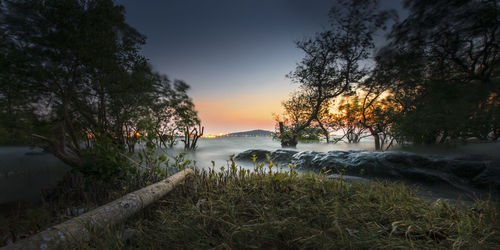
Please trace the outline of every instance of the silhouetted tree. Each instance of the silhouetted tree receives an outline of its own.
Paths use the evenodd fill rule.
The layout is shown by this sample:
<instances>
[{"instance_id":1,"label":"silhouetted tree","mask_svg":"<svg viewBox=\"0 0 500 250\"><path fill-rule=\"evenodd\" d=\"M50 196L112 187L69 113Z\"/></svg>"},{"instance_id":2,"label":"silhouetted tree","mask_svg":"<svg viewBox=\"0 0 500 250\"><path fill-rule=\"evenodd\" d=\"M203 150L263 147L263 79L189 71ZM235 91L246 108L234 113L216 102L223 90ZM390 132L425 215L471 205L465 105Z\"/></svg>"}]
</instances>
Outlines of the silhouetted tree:
<instances>
[{"instance_id":1,"label":"silhouetted tree","mask_svg":"<svg viewBox=\"0 0 500 250\"><path fill-rule=\"evenodd\" d=\"M417 143L443 143L449 140L466 138L472 136L483 138L494 137L499 128L497 111L500 104L499 94L500 86L498 71L499 59L498 55L500 30L498 26L498 3L494 1L478 1L474 0L458 1L447 1L441 0L433 1L413 0L404 2L410 11L408 18L395 26L390 36L391 43L377 55L377 80L381 85L386 84L392 93L395 102L401 106L401 110L394 118L394 131L398 137Z\"/></svg>"},{"instance_id":2,"label":"silhouetted tree","mask_svg":"<svg viewBox=\"0 0 500 250\"><path fill-rule=\"evenodd\" d=\"M188 150L195 150L197 146L198 139L202 137L204 132L204 127L200 125L202 124L197 114L194 104L191 99L186 93L189 87L185 82L181 81L175 81L174 84L176 92L173 96L171 105L175 111L174 113L175 117L175 127L183 137L184 148Z\"/></svg>"},{"instance_id":3,"label":"silhouetted tree","mask_svg":"<svg viewBox=\"0 0 500 250\"><path fill-rule=\"evenodd\" d=\"M360 63L369 58L371 51L374 47L373 37L376 31L383 27L393 12L378 11L378 1L374 0L367 1L356 0L352 1L339 1L329 12L331 28L318 34L313 38L297 42L297 46L306 54L295 70L288 75L294 82L299 83L301 88L307 90L312 98L308 118L302 123L289 132L292 136L282 138L281 144L285 146L296 145L296 134L308 127L314 120L318 121L318 115L323 104L329 100L348 92L369 73L369 69Z\"/></svg>"},{"instance_id":4,"label":"silhouetted tree","mask_svg":"<svg viewBox=\"0 0 500 250\"><path fill-rule=\"evenodd\" d=\"M282 102L284 110L283 114L280 116L276 115L275 119L278 126L278 135L283 143L284 140L290 143L283 145L285 146L295 146L297 141L302 138L308 138L312 136L311 133L315 133L317 129L308 130L304 129L298 132L294 132L298 127L303 126L311 115L312 106L314 102L314 96L312 92L308 91L301 91L292 93L289 99ZM324 135L327 142L329 142L329 132L325 124L328 113L328 103L324 102L320 110L316 116L316 119L310 123L311 128L316 127L320 129Z\"/></svg>"},{"instance_id":5,"label":"silhouetted tree","mask_svg":"<svg viewBox=\"0 0 500 250\"><path fill-rule=\"evenodd\" d=\"M499 40L500 32L498 18L499 5L497 1L491 0L480 1L476 0L453 1L439 0L434 1L418 0L406 0L405 5L410 11L409 16L402 22L396 25L390 35L391 41L390 47L402 48L406 51L416 53L426 61L428 78L433 78L451 81L465 81L482 85L492 92L500 94L500 82L498 82L497 69L499 61Z\"/></svg>"},{"instance_id":6,"label":"silhouetted tree","mask_svg":"<svg viewBox=\"0 0 500 250\"><path fill-rule=\"evenodd\" d=\"M331 121L332 127L343 132L343 136L338 140L346 139L348 143L358 143L363 137L367 136L363 134L366 132L366 128L361 124L362 116L362 103L359 99L358 95L353 95L355 96L350 96L344 99L337 105L337 109L335 113L331 117Z\"/></svg>"},{"instance_id":7,"label":"silhouetted tree","mask_svg":"<svg viewBox=\"0 0 500 250\"><path fill-rule=\"evenodd\" d=\"M394 138L391 130L393 123L393 118L398 110L398 105L393 104L391 97L382 98L381 96L384 92L374 92L372 89L364 93L363 103L361 109L361 115L360 124L368 130L374 139L375 150L386 150L392 145ZM384 145L388 143L388 146Z\"/></svg>"},{"instance_id":8,"label":"silhouetted tree","mask_svg":"<svg viewBox=\"0 0 500 250\"><path fill-rule=\"evenodd\" d=\"M101 141L108 143L119 150L124 150L126 144L131 152L140 135L154 136L153 123L162 117L151 117L152 113L160 114L167 109L173 110L177 113L166 113L165 116L179 116L182 120L195 119L199 122L192 102L186 94L187 84L174 83L173 88L165 76L154 72L144 56L140 55L140 47L145 43L145 37L125 22L124 9L110 0L69 0L65 1L53 0L7 0L2 3L0 17L0 31L3 36L0 63L5 64L9 61L13 62L11 66L0 69L0 101L8 103L21 102L10 107L31 109L34 116L50 123L55 130L52 135L36 135L47 142L49 150L71 166L81 166L81 157L87 149L83 148L81 142L87 139L87 146L91 146L90 139L95 143ZM26 95L33 99L22 100Z\"/></svg>"}]
</instances>

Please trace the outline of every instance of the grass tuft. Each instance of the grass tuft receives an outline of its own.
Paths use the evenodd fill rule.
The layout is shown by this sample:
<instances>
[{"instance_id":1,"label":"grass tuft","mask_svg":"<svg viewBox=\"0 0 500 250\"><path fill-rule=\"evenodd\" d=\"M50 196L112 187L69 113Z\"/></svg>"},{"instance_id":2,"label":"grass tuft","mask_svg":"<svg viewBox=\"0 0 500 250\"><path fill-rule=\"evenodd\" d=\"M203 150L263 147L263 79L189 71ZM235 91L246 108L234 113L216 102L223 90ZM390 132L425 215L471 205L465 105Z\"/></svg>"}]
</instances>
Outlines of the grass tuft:
<instances>
[{"instance_id":1,"label":"grass tuft","mask_svg":"<svg viewBox=\"0 0 500 250\"><path fill-rule=\"evenodd\" d=\"M424 201L417 196L415 191L402 184L385 182L351 183L336 179L328 179L325 175L317 174L298 175L293 170L285 172L269 172L259 168L252 172L230 168L221 172L210 171L197 171L196 175L151 208L147 216L140 215L129 221L127 227L141 232L141 237L136 237L116 245L117 240L97 240L71 247L126 248L204 249L208 248L227 249L331 249L342 248L365 249L423 248L462 249L491 249L500 246L499 224L497 205L489 201L478 201L470 206L452 206L443 201L430 202ZM108 234L107 238L119 234Z\"/></svg>"}]
</instances>

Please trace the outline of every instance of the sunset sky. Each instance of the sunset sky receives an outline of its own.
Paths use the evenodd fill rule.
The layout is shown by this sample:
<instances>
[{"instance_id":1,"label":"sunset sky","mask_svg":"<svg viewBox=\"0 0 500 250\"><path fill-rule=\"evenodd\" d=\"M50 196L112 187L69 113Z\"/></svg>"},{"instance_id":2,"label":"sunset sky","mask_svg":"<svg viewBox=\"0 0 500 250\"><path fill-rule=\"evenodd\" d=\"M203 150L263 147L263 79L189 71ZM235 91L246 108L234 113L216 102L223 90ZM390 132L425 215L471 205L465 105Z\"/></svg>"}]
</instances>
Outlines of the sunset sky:
<instances>
[{"instance_id":1,"label":"sunset sky","mask_svg":"<svg viewBox=\"0 0 500 250\"><path fill-rule=\"evenodd\" d=\"M275 130L272 114L281 112L280 104L297 86L284 76L293 70L302 57L301 51L295 47L294 41L310 36L328 26L328 11L332 5L331 0L197 0L141 1L134 0L122 0L118 2L125 6L127 22L147 37L147 43L142 50L157 71L166 74L172 79L182 79L191 86L190 95L194 101L206 133L214 134L257 129ZM397 0L381 1L381 7L401 9L401 1Z\"/></svg>"}]
</instances>

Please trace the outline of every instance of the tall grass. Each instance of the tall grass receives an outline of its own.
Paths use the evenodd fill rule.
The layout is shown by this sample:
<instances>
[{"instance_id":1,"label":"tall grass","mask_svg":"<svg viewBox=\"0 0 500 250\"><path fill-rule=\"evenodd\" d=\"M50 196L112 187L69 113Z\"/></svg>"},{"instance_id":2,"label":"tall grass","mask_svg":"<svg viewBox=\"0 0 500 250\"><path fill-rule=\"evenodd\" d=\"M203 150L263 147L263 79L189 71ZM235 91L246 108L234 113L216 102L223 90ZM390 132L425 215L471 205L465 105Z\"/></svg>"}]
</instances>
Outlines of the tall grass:
<instances>
[{"instance_id":1,"label":"tall grass","mask_svg":"<svg viewBox=\"0 0 500 250\"><path fill-rule=\"evenodd\" d=\"M428 248L457 249L492 249L500 247L499 222L497 205L489 201L479 201L469 206L452 206L443 201L427 202L417 197L416 191L402 184L385 182L351 183L338 179L329 179L323 174L297 174L290 165L290 171L273 172L258 164L253 171L239 169L233 162L222 171L197 171L195 175L157 204L128 222L120 228L107 231L103 240L101 231L88 242L74 243L70 248L110 248L205 249L209 248L222 249L334 249L342 248L357 249L388 249L401 248L424 249ZM126 227L135 229L141 235L125 241L119 239L121 230Z\"/></svg>"}]
</instances>

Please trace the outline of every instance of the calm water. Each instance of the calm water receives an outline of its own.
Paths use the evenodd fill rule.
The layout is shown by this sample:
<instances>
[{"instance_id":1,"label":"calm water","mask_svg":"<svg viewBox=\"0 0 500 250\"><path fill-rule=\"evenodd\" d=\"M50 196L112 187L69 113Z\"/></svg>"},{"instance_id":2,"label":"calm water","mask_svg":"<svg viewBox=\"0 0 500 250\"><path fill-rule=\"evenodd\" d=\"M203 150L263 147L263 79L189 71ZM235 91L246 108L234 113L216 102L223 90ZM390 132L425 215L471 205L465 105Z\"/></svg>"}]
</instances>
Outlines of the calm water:
<instances>
[{"instance_id":1,"label":"calm water","mask_svg":"<svg viewBox=\"0 0 500 250\"><path fill-rule=\"evenodd\" d=\"M0 147L0 203L20 199L35 200L39 198L41 189L54 187L57 183L70 168L50 154L43 154L39 148L31 149L27 147ZM279 141L274 140L270 137L224 137L212 139L200 139L197 151L187 153L186 158L195 161L198 168L206 168L211 166L211 160L215 161L217 167L225 166L230 156L249 149L256 149L275 150L281 148ZM465 154L484 155L484 157L500 159L500 143L485 143L481 144L471 144L455 146L411 147L404 148L396 147L392 150L402 150L425 154ZM335 144L315 143L299 143L295 151L310 151L325 152L333 150L373 150L373 142L370 137L357 144L339 143ZM162 150L158 152L172 157L183 151L181 142L174 149Z\"/></svg>"},{"instance_id":2,"label":"calm water","mask_svg":"<svg viewBox=\"0 0 500 250\"><path fill-rule=\"evenodd\" d=\"M211 166L210 160L214 160L217 164L217 166L224 165L232 154L237 154L249 149L261 149L273 151L281 148L280 142L269 137L224 137L212 139L200 139L197 150L186 155L187 159L196 160L196 165L200 167ZM391 150L405 151L422 154L462 155L481 155L486 158L494 158L500 160L500 143L477 143L479 144L449 145L421 146L410 146L402 147L396 144ZM326 152L334 150L374 150L374 143L372 138L368 137L363 139L360 143L352 144L343 142L326 144L327 143L299 143L296 148L291 150L302 151L307 151ZM173 150L162 151L167 155L171 156L182 152L182 145L178 144Z\"/></svg>"},{"instance_id":3,"label":"calm water","mask_svg":"<svg viewBox=\"0 0 500 250\"><path fill-rule=\"evenodd\" d=\"M17 200L32 200L37 201L40 197L40 192L42 189L54 187L58 181L62 179L64 174L71 169L58 159L50 154L39 154L43 151L40 149L31 149L27 147L0 147L0 204L5 202Z\"/></svg>"},{"instance_id":4,"label":"calm water","mask_svg":"<svg viewBox=\"0 0 500 250\"><path fill-rule=\"evenodd\" d=\"M189 152L185 157L191 160L195 160L198 167L206 167L211 166L211 160L215 161L217 166L226 165L227 162L232 154L237 154L249 149L261 149L273 151L281 148L280 142L269 137L220 137L222 138L206 139L200 139L197 150L194 152ZM333 150L349 150L358 149L373 150L373 142L369 140L365 140L360 143L356 144L339 143L335 144L317 143L299 143L296 148L291 150L302 151L308 151L327 152ZM167 154L171 156L182 152L182 145L178 145L172 150L163 151Z\"/></svg>"}]
</instances>

